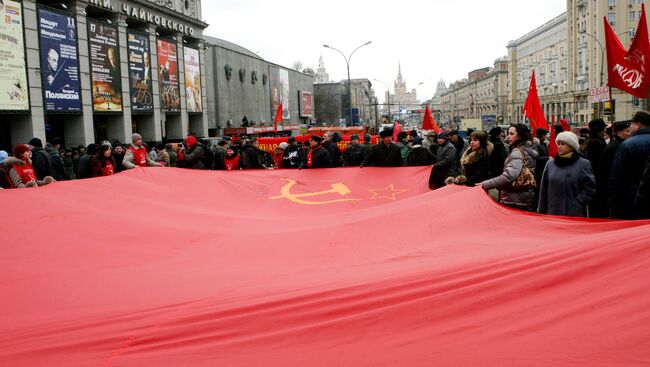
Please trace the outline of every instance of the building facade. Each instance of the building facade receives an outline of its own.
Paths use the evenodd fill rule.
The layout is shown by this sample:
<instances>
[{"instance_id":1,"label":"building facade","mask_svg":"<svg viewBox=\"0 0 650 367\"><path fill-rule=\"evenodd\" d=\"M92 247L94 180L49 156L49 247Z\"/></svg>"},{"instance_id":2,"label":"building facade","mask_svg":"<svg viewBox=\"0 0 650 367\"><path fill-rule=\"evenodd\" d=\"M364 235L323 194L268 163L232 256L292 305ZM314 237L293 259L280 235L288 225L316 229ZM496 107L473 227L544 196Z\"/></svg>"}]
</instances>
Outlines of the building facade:
<instances>
[{"instance_id":1,"label":"building facade","mask_svg":"<svg viewBox=\"0 0 650 367\"><path fill-rule=\"evenodd\" d=\"M350 117L348 108L349 102L348 97L347 80L336 82L314 84L314 94L316 117L316 124L320 126L337 126L341 125L377 127L378 115L378 108L377 99L371 82L367 79L352 79L350 91L351 92L352 114Z\"/></svg>"},{"instance_id":2,"label":"building facade","mask_svg":"<svg viewBox=\"0 0 650 367\"><path fill-rule=\"evenodd\" d=\"M15 65L15 73L23 66L26 73L26 83L15 89L26 102L24 110L9 110L1 102L0 143L5 150L36 136L44 140L59 137L69 146L104 140L130 141L132 131L139 131L147 140L180 139L189 131L201 136L207 136L206 90L205 49L201 36L207 24L201 21L201 0L138 0L130 1L108 0L48 1L25 0L21 2L5 1L2 16L14 16L16 21L23 21L24 40L17 40L12 49L6 42L0 46L3 50L25 54L25 65ZM0 32L6 33L14 31L5 25Z\"/></svg>"},{"instance_id":3,"label":"building facade","mask_svg":"<svg viewBox=\"0 0 650 367\"><path fill-rule=\"evenodd\" d=\"M206 66L210 81L207 87L208 121L210 135L216 135L222 128L248 126L272 126L279 105L282 105L284 124L309 124L314 116L313 109L313 76L306 74L265 61L256 54L238 45L216 38L205 36L203 38L206 48Z\"/></svg>"},{"instance_id":4,"label":"building facade","mask_svg":"<svg viewBox=\"0 0 650 367\"><path fill-rule=\"evenodd\" d=\"M393 86L394 93L392 95L389 90L385 92L385 101L382 112L384 115L388 115L390 110L390 120L399 119L400 115L408 110L418 110L420 107L420 102L417 97L417 90L415 89L407 90L407 85L401 73L401 63L398 66L398 74Z\"/></svg>"},{"instance_id":5,"label":"building facade","mask_svg":"<svg viewBox=\"0 0 650 367\"><path fill-rule=\"evenodd\" d=\"M461 119L483 119L485 127L495 125L498 121L502 120L507 110L508 61L507 57L496 60L493 67L487 67L475 70L468 74L468 78L451 84L447 90L440 97L440 120L443 125L449 127L458 127Z\"/></svg>"}]
</instances>

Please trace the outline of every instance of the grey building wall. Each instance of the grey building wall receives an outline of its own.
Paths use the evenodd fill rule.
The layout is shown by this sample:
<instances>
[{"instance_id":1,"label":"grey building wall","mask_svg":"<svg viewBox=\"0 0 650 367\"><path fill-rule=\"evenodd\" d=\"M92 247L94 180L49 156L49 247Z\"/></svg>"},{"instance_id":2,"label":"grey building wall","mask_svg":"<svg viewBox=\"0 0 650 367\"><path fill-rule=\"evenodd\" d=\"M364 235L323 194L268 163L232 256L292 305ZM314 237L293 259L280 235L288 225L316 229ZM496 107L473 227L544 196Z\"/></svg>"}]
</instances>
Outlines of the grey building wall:
<instances>
[{"instance_id":1,"label":"grey building wall","mask_svg":"<svg viewBox=\"0 0 650 367\"><path fill-rule=\"evenodd\" d=\"M264 121L268 126L273 123L275 113L272 109L270 89L270 68L275 67L289 71L290 104L290 124L308 123L308 119L300 119L299 114L299 91L314 91L312 76L294 71L288 68L268 62L243 47L215 38L203 36L207 48L206 53L206 70L210 70L207 88L209 112L209 128L226 128L228 119L232 121L232 127L242 126L242 117L246 116L249 122L255 121L257 127ZM229 80L226 74L226 65L230 66L232 74ZM239 70L245 70L245 77L241 80ZM257 76L257 81L253 83L253 71Z\"/></svg>"}]
</instances>

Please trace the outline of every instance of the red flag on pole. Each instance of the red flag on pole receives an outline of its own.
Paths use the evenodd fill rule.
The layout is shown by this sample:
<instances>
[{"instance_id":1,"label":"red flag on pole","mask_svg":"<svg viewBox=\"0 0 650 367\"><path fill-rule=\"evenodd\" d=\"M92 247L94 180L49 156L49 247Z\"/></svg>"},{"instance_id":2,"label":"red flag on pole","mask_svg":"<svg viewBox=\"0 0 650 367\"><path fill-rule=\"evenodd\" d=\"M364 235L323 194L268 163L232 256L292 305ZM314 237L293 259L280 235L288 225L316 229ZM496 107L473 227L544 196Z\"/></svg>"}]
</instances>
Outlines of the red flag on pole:
<instances>
[{"instance_id":1,"label":"red flag on pole","mask_svg":"<svg viewBox=\"0 0 650 367\"><path fill-rule=\"evenodd\" d=\"M274 121L274 131L277 132L277 123L282 123L283 121L283 113L282 104L281 102L278 106L278 111L277 109L276 115Z\"/></svg>"},{"instance_id":2,"label":"red flag on pole","mask_svg":"<svg viewBox=\"0 0 650 367\"><path fill-rule=\"evenodd\" d=\"M558 153L558 147L556 142L555 121L555 116L552 116L552 122L550 130L550 138L549 145L548 154L550 158L554 158Z\"/></svg>"},{"instance_id":3,"label":"red flag on pole","mask_svg":"<svg viewBox=\"0 0 650 367\"><path fill-rule=\"evenodd\" d=\"M394 121L393 130L393 141L397 142L397 137L400 132L402 131L401 126L397 120Z\"/></svg>"},{"instance_id":4,"label":"red flag on pole","mask_svg":"<svg viewBox=\"0 0 650 367\"><path fill-rule=\"evenodd\" d=\"M422 126L422 130L432 130L438 134L441 130L437 124L428 105L426 105L425 109L424 118Z\"/></svg>"},{"instance_id":5,"label":"red flag on pole","mask_svg":"<svg viewBox=\"0 0 650 367\"><path fill-rule=\"evenodd\" d=\"M560 119L560 124L562 127L564 132L565 131L571 131L571 129L567 119Z\"/></svg>"},{"instance_id":6,"label":"red flag on pole","mask_svg":"<svg viewBox=\"0 0 650 367\"><path fill-rule=\"evenodd\" d=\"M541 128L548 129L548 124L541 106L537 91L535 73L533 69L528 96L526 101L524 105L524 115L530 119L531 132L534 134L537 128Z\"/></svg>"},{"instance_id":7,"label":"red flag on pole","mask_svg":"<svg viewBox=\"0 0 650 367\"><path fill-rule=\"evenodd\" d=\"M627 52L608 22L606 17L604 18L605 36L607 55L608 77L608 86L617 88L623 91L639 98L646 98L649 84L647 74L650 64L650 43L648 39L648 31L645 13L645 8L642 3L642 14L640 18L636 33L629 50Z\"/></svg>"}]
</instances>

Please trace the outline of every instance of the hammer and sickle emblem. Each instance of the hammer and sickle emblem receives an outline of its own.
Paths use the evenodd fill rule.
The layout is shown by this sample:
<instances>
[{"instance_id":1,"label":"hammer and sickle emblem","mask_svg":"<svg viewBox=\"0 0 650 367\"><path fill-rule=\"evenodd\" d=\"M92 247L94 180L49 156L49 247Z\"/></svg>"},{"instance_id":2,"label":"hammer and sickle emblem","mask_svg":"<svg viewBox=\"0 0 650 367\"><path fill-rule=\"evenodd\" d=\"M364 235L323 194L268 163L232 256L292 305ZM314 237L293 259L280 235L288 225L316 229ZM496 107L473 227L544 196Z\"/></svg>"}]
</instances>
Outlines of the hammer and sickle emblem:
<instances>
[{"instance_id":1,"label":"hammer and sickle emblem","mask_svg":"<svg viewBox=\"0 0 650 367\"><path fill-rule=\"evenodd\" d=\"M303 205L324 205L349 201L357 201L361 199L338 199L326 201L316 201L302 200L305 198L321 196L331 194L338 194L341 196L350 195L351 191L347 186L342 183L337 183L331 184L331 189L318 192L298 194L291 193L292 187L296 185L297 181L289 179L281 179L287 182L281 189L281 195L269 198L272 200L286 199L292 202Z\"/></svg>"}]
</instances>

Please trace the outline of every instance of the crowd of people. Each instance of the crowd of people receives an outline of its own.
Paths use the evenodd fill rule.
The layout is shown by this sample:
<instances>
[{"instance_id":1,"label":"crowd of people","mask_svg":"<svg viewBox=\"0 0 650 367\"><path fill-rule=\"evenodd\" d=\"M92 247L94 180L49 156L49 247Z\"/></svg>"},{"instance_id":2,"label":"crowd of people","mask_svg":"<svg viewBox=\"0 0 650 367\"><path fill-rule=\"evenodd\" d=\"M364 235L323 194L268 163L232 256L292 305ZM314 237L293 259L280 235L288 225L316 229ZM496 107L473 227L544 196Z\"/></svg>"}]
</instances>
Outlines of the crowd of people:
<instances>
[{"instance_id":1,"label":"crowd of people","mask_svg":"<svg viewBox=\"0 0 650 367\"><path fill-rule=\"evenodd\" d=\"M505 206L547 214L582 217L629 219L650 218L650 112L640 111L635 114L632 120L615 122L609 126L601 119L591 120L588 129L581 129L578 135L554 125L558 155L549 159L549 131L538 129L534 136L524 124L514 124L505 131L498 127L486 131L471 131L466 141L455 131L445 131L418 136L416 131L400 132L394 142L392 130L381 130L377 144L371 144L371 135L352 135L346 148L342 151L338 145L342 137L337 131L324 136L312 135L306 143L300 143L293 137L282 143L271 153L260 150L258 139L245 137L235 142L224 138L214 147L189 135L182 145L158 144L149 148L138 133L132 135L132 143L127 146L118 141L80 146L76 149L64 148L56 138L44 145L38 137L15 147L12 157L0 150L0 178L3 188L37 187L58 181L106 176L137 167L179 167L191 169L232 170L276 168L310 169L347 166L364 167L432 166L429 187L436 189L446 185L480 186Z\"/></svg>"}]
</instances>

